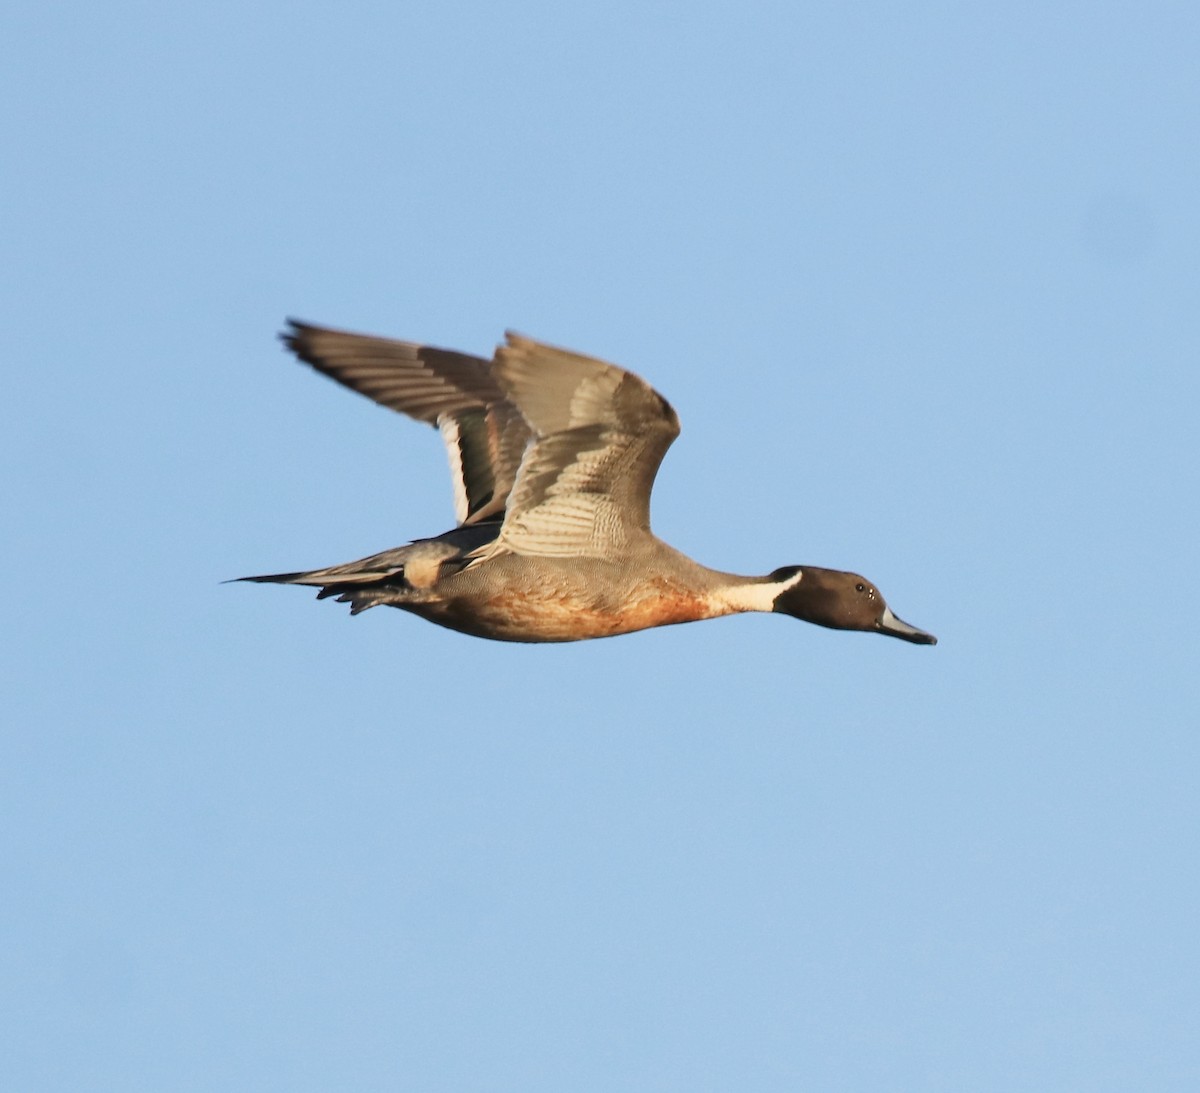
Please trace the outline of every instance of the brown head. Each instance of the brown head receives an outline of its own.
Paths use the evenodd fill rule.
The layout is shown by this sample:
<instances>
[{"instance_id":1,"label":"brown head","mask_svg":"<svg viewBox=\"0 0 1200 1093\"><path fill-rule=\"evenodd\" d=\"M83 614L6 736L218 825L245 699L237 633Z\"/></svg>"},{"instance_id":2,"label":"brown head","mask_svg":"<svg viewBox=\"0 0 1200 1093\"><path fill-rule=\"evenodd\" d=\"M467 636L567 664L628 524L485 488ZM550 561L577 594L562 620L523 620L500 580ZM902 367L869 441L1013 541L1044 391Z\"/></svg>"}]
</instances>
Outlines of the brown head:
<instances>
[{"instance_id":1,"label":"brown head","mask_svg":"<svg viewBox=\"0 0 1200 1093\"><path fill-rule=\"evenodd\" d=\"M780 582L781 590L774 600L773 611L785 614L829 628L881 633L919 644L936 644L937 638L904 622L894 615L873 584L858 574L805 566L780 569L771 574L770 580Z\"/></svg>"}]
</instances>

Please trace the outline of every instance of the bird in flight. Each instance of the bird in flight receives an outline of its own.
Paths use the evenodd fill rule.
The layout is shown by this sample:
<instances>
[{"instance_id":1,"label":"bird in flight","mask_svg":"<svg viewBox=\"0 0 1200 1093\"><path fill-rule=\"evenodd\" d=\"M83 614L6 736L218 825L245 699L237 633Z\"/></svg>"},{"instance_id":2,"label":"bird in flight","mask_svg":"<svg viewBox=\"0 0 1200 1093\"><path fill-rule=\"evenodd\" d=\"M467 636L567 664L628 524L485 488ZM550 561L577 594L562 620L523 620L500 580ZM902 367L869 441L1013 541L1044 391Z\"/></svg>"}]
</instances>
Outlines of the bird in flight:
<instances>
[{"instance_id":1,"label":"bird in flight","mask_svg":"<svg viewBox=\"0 0 1200 1093\"><path fill-rule=\"evenodd\" d=\"M897 618L873 584L858 574L809 566L784 566L765 576L742 576L706 568L657 538L650 529L650 496L659 465L681 428L670 404L640 377L619 367L510 332L491 360L414 343L324 328L292 320L280 338L301 361L360 394L439 430L449 455L458 525L443 534L329 568L247 577L239 580L318 587L318 597L350 603L352 615L379 605L396 607L453 630L492 640L565 643L744 612L775 612L834 629L873 632L932 646L937 638Z\"/></svg>"}]
</instances>

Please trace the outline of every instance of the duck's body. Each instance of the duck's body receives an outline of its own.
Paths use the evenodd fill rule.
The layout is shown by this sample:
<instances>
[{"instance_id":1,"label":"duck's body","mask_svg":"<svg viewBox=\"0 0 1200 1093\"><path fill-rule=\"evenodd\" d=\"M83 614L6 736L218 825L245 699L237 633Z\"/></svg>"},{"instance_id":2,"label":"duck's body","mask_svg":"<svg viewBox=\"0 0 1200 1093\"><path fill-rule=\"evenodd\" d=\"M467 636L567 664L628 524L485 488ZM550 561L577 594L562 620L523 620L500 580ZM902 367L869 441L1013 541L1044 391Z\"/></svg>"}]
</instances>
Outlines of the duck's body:
<instances>
[{"instance_id":1,"label":"duck's body","mask_svg":"<svg viewBox=\"0 0 1200 1093\"><path fill-rule=\"evenodd\" d=\"M749 608L751 602L770 610L766 596L738 598L738 577L715 574L661 543L647 544L642 566L627 560L543 558L533 564L520 555L501 553L482 565L468 567L439 580L429 587L397 590L386 601L447 627L476 636L509 641L561 642L618 635L652 627L716 617ZM767 587L760 582L748 581L747 590Z\"/></svg>"},{"instance_id":2,"label":"duck's body","mask_svg":"<svg viewBox=\"0 0 1200 1093\"><path fill-rule=\"evenodd\" d=\"M362 394L441 429L450 457L460 526L440 536L327 569L252 577L243 580L319 586L319 598L335 596L358 612L380 604L401 608L445 627L479 637L518 642L556 642L584 640L747 611L776 611L835 628L871 630L930 645L937 639L895 618L873 586L855 574L809 567L787 567L764 577L745 577L708 569L656 538L649 528L649 496L660 461L680 429L670 405L640 378L614 366L510 334L492 361L417 345L293 323L283 340L301 359Z\"/></svg>"}]
</instances>

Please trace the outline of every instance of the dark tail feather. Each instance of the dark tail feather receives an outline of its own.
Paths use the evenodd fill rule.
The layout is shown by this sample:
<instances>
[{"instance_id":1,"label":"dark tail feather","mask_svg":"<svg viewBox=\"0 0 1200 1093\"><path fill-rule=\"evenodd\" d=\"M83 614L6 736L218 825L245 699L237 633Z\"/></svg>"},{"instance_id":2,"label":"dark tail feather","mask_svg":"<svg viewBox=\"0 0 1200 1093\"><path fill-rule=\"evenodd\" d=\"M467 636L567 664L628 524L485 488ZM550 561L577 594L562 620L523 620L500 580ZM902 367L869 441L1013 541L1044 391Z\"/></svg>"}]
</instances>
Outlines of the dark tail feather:
<instances>
[{"instance_id":1,"label":"dark tail feather","mask_svg":"<svg viewBox=\"0 0 1200 1093\"><path fill-rule=\"evenodd\" d=\"M396 583L382 583L367 587L350 585L328 586L318 594L318 599L336 596L336 602L351 604L351 616L356 615L370 608L384 604L395 602L398 598L396 594L397 588Z\"/></svg>"},{"instance_id":2,"label":"dark tail feather","mask_svg":"<svg viewBox=\"0 0 1200 1093\"><path fill-rule=\"evenodd\" d=\"M369 608L394 601L397 589L405 587L403 577L403 567L393 567L390 572L373 574L365 573L355 580L338 579L331 577L328 570L324 570L251 576L233 579L230 583L244 582L288 584L319 588L317 600L336 597L337 602L350 603L352 615L356 615Z\"/></svg>"},{"instance_id":3,"label":"dark tail feather","mask_svg":"<svg viewBox=\"0 0 1200 1093\"><path fill-rule=\"evenodd\" d=\"M312 574L306 570L298 572L250 576L233 579L224 583L252 582L257 583L300 584L314 585L322 583L304 579L311 578Z\"/></svg>"}]
</instances>

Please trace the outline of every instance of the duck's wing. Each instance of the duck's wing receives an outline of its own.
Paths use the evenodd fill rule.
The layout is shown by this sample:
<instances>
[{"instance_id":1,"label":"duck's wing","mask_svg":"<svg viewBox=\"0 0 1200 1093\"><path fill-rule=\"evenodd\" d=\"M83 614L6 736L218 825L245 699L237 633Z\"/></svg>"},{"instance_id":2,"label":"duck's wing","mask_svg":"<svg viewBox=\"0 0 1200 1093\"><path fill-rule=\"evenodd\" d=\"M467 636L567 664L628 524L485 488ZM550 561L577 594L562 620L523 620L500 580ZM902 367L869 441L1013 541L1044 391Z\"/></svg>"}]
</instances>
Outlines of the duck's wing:
<instances>
[{"instance_id":1,"label":"duck's wing","mask_svg":"<svg viewBox=\"0 0 1200 1093\"><path fill-rule=\"evenodd\" d=\"M424 345L329 329L289 319L289 329L279 335L291 352L321 373L391 409L440 429L450 462L458 523L467 526L502 515L531 432L522 415L508 398L492 372L492 363L477 357Z\"/></svg>"},{"instance_id":2,"label":"duck's wing","mask_svg":"<svg viewBox=\"0 0 1200 1093\"><path fill-rule=\"evenodd\" d=\"M678 417L668 402L640 377L608 363L534 341L510 332L506 344L497 349L491 373L526 420L535 437L522 459L496 547L524 555L617 558L634 533L649 531L650 494L660 463L679 430Z\"/></svg>"}]
</instances>

